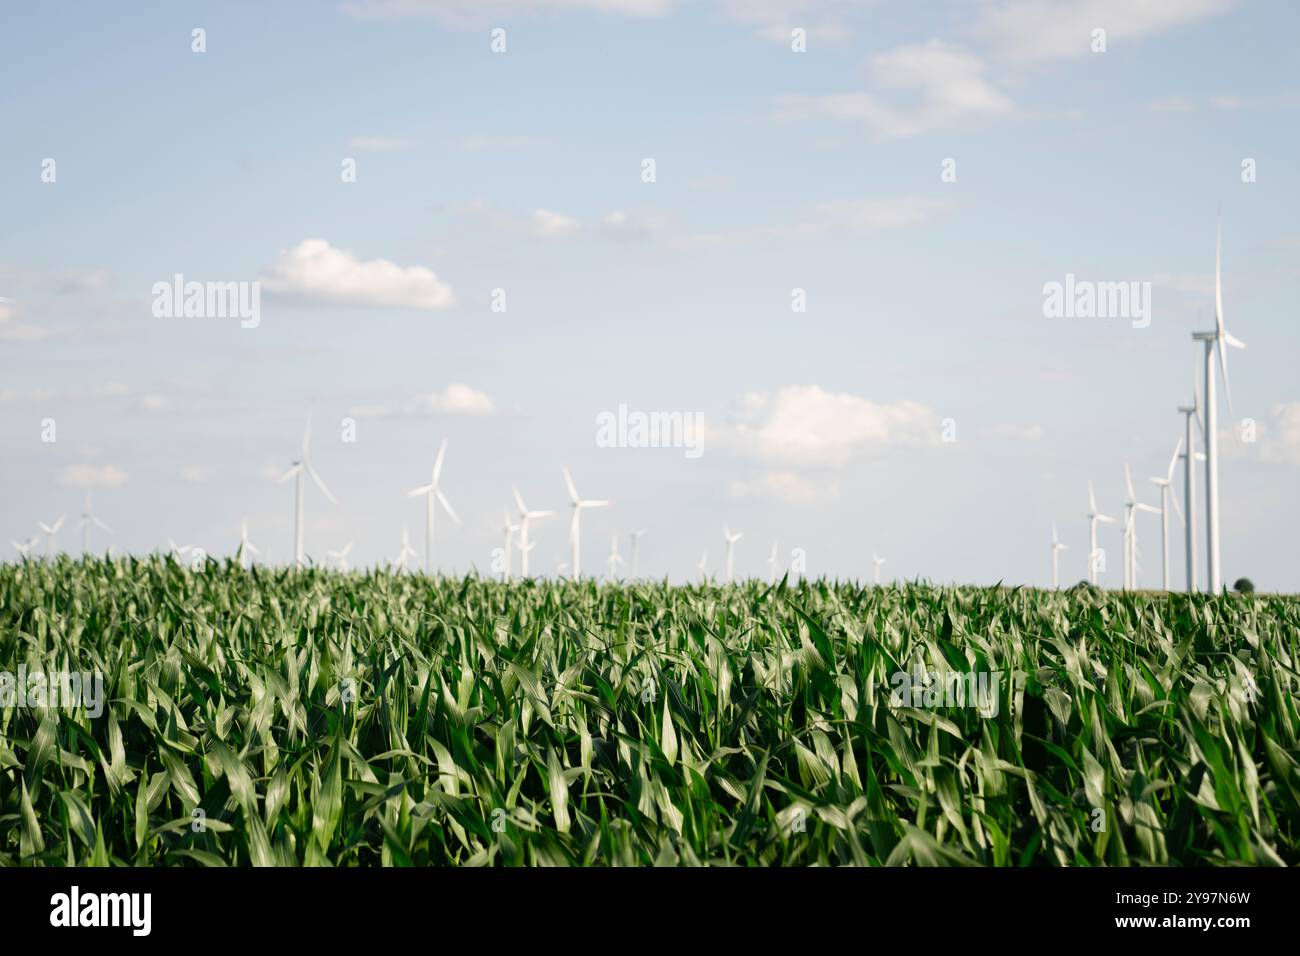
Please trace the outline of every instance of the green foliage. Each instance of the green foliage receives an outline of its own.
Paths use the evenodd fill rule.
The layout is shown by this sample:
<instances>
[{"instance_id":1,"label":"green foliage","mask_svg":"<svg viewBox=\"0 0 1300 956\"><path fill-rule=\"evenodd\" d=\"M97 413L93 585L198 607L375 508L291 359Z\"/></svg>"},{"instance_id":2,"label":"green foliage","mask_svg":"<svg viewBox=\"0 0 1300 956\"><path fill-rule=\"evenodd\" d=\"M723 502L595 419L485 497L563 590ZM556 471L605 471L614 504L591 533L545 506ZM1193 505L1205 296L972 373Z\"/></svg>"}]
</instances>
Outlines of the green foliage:
<instances>
[{"instance_id":1,"label":"green foliage","mask_svg":"<svg viewBox=\"0 0 1300 956\"><path fill-rule=\"evenodd\" d=\"M1245 594L1252 594L1256 591L1253 582L1249 579L1244 577L1238 579L1233 585L1233 590Z\"/></svg>"},{"instance_id":2,"label":"green foliage","mask_svg":"<svg viewBox=\"0 0 1300 956\"><path fill-rule=\"evenodd\" d=\"M723 586L518 582L215 566L196 573L164 559L71 562L0 565L0 671L100 670L109 699L98 719L74 710L0 709L0 865L533 865L537 864L958 865L1300 864L1300 720L1295 693L1300 604L1297 598L938 587L865 588L825 581ZM894 706L894 674L919 668L999 675L996 713L958 706Z\"/></svg>"}]
</instances>

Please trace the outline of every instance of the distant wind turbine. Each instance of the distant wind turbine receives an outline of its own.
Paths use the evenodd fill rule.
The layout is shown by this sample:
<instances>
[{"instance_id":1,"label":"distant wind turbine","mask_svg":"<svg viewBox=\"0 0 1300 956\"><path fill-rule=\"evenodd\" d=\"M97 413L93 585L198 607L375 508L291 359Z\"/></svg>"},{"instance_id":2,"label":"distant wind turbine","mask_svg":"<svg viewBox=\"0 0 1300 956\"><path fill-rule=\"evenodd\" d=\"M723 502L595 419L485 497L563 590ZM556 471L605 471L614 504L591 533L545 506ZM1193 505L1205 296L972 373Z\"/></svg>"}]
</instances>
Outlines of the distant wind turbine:
<instances>
[{"instance_id":1,"label":"distant wind turbine","mask_svg":"<svg viewBox=\"0 0 1300 956\"><path fill-rule=\"evenodd\" d=\"M774 541L767 561L769 570L769 584L775 583L776 579L776 573L778 561L778 542Z\"/></svg>"},{"instance_id":2,"label":"distant wind turbine","mask_svg":"<svg viewBox=\"0 0 1300 956\"><path fill-rule=\"evenodd\" d=\"M1090 547L1088 561L1090 583L1095 585L1097 580L1097 559L1098 555L1097 540L1097 525L1098 521L1114 525L1115 519L1099 512L1096 504L1093 486L1090 480L1088 486L1090 510L1088 514L1090 530Z\"/></svg>"},{"instance_id":3,"label":"distant wind turbine","mask_svg":"<svg viewBox=\"0 0 1300 956\"><path fill-rule=\"evenodd\" d=\"M341 550L331 550L327 552L328 556L336 561L341 571L348 571L347 555L351 552L354 542L349 541Z\"/></svg>"},{"instance_id":4,"label":"distant wind turbine","mask_svg":"<svg viewBox=\"0 0 1300 956\"><path fill-rule=\"evenodd\" d=\"M1185 557L1187 588L1188 593L1195 592L1197 583L1195 497L1194 434L1192 421L1195 416L1198 430L1202 428L1200 413L1200 394L1195 373L1193 379L1193 403L1189 406L1178 406L1177 410L1185 416L1185 448L1182 458L1184 465L1184 501Z\"/></svg>"},{"instance_id":5,"label":"distant wind turbine","mask_svg":"<svg viewBox=\"0 0 1300 956\"><path fill-rule=\"evenodd\" d=\"M516 487L511 487L520 512L520 543L521 577L526 579L528 575L528 555L532 549L529 545L529 538L528 534L531 522L538 519L552 515L554 512L550 510L529 510Z\"/></svg>"},{"instance_id":6,"label":"distant wind turbine","mask_svg":"<svg viewBox=\"0 0 1300 956\"><path fill-rule=\"evenodd\" d=\"M618 552L618 537L615 533L611 539L611 552L607 559L607 579L614 579L617 574L618 568L624 564L624 560Z\"/></svg>"},{"instance_id":7,"label":"distant wind turbine","mask_svg":"<svg viewBox=\"0 0 1300 956\"><path fill-rule=\"evenodd\" d=\"M1208 586L1210 592L1216 594L1221 590L1218 457L1216 378L1214 371L1216 348L1230 414L1233 409L1227 365L1227 346L1245 350L1246 344L1226 331L1223 313L1221 287L1221 215L1216 236L1215 313L1215 331L1193 333L1192 338L1205 344L1205 415L1204 434L1206 450L1206 506L1207 528Z\"/></svg>"},{"instance_id":8,"label":"distant wind turbine","mask_svg":"<svg viewBox=\"0 0 1300 956\"><path fill-rule=\"evenodd\" d=\"M1069 548L1065 544L1061 543L1059 539L1056 525L1053 522L1051 542L1052 548L1051 552L1052 562L1052 585L1054 589L1059 589L1059 552Z\"/></svg>"},{"instance_id":9,"label":"distant wind turbine","mask_svg":"<svg viewBox=\"0 0 1300 956\"><path fill-rule=\"evenodd\" d=\"M304 475L309 475L327 499L334 504L338 503L310 462L309 449L311 430L311 421L309 417L304 433L300 457L279 480L282 483L292 477L296 478L295 487L294 540L293 548L295 565L302 568L304 561L303 535L304 489Z\"/></svg>"},{"instance_id":10,"label":"distant wind turbine","mask_svg":"<svg viewBox=\"0 0 1300 956\"><path fill-rule=\"evenodd\" d=\"M65 515L60 515L55 521L48 525L42 522L38 522L38 526L42 533L46 534L46 555L52 557L56 553L55 540L55 536L62 526L65 519Z\"/></svg>"},{"instance_id":11,"label":"distant wind turbine","mask_svg":"<svg viewBox=\"0 0 1300 956\"><path fill-rule=\"evenodd\" d=\"M572 516L570 528L570 539L572 550L572 576L575 580L580 577L580 516L583 509L609 506L611 502L607 500L585 500L580 498L569 471L566 466L563 471L565 481L571 500Z\"/></svg>"},{"instance_id":12,"label":"distant wind turbine","mask_svg":"<svg viewBox=\"0 0 1300 956\"><path fill-rule=\"evenodd\" d=\"M707 567L707 550L703 552L697 565L697 571L699 572L701 581L703 582L708 580Z\"/></svg>"},{"instance_id":13,"label":"distant wind turbine","mask_svg":"<svg viewBox=\"0 0 1300 956\"><path fill-rule=\"evenodd\" d=\"M29 557L31 549L38 539L36 536L32 536L21 542L11 539L11 544L19 553L21 557L25 559Z\"/></svg>"},{"instance_id":14,"label":"distant wind turbine","mask_svg":"<svg viewBox=\"0 0 1300 956\"><path fill-rule=\"evenodd\" d=\"M403 525L401 537L401 548L392 563L397 566L399 571L403 571L407 569L407 559L413 557L417 557L417 552L410 546L407 526Z\"/></svg>"},{"instance_id":15,"label":"distant wind turbine","mask_svg":"<svg viewBox=\"0 0 1300 956\"><path fill-rule=\"evenodd\" d=\"M1127 497L1125 501L1124 539L1125 553L1125 588L1135 590L1138 586L1137 553L1137 531L1136 516L1138 512L1160 514L1159 510L1137 500L1132 481L1129 465L1125 463L1125 480Z\"/></svg>"},{"instance_id":16,"label":"distant wind turbine","mask_svg":"<svg viewBox=\"0 0 1300 956\"><path fill-rule=\"evenodd\" d=\"M515 533L521 529L522 524L512 522L510 514L506 509L503 520L504 542L504 554L505 564L502 575L502 581L508 581L512 575L513 563L512 547Z\"/></svg>"},{"instance_id":17,"label":"distant wind turbine","mask_svg":"<svg viewBox=\"0 0 1300 956\"><path fill-rule=\"evenodd\" d=\"M734 557L734 545L743 537L743 533L732 533L728 526L724 526L725 560L725 580L729 583L733 581Z\"/></svg>"},{"instance_id":18,"label":"distant wind turbine","mask_svg":"<svg viewBox=\"0 0 1300 956\"><path fill-rule=\"evenodd\" d=\"M646 529L640 529L630 533L632 545L632 576L635 580L639 575L639 556L640 540L646 533Z\"/></svg>"},{"instance_id":19,"label":"distant wind turbine","mask_svg":"<svg viewBox=\"0 0 1300 956\"><path fill-rule=\"evenodd\" d=\"M439 480L447 445L445 438L439 447L432 470L430 483L408 491L408 497L426 496L426 504L425 573L433 574L433 552L435 513L435 499L456 523L460 525L460 520L439 487Z\"/></svg>"},{"instance_id":20,"label":"distant wind turbine","mask_svg":"<svg viewBox=\"0 0 1300 956\"><path fill-rule=\"evenodd\" d=\"M260 550L253 545L250 540L248 534L247 519L241 519L240 534L240 540L236 557L242 567L246 555L260 555ZM248 560L249 565L253 564L250 556Z\"/></svg>"},{"instance_id":21,"label":"distant wind turbine","mask_svg":"<svg viewBox=\"0 0 1300 956\"><path fill-rule=\"evenodd\" d=\"M873 551L874 575L874 582L877 587L881 584L880 575L881 567L886 563L887 559L877 556Z\"/></svg>"},{"instance_id":22,"label":"distant wind turbine","mask_svg":"<svg viewBox=\"0 0 1300 956\"><path fill-rule=\"evenodd\" d=\"M1170 590L1170 572L1168 526L1168 507L1171 500L1180 520L1186 520L1178 504L1176 496L1171 498L1170 494L1174 470L1180 457L1182 442L1180 437L1170 461L1166 475L1162 477L1152 477L1148 480L1160 488L1161 502L1159 512L1161 516L1162 548L1162 585L1165 592Z\"/></svg>"},{"instance_id":23,"label":"distant wind turbine","mask_svg":"<svg viewBox=\"0 0 1300 956\"><path fill-rule=\"evenodd\" d=\"M83 533L83 551L90 554L90 532L92 525L99 528L109 534L113 533L112 529L97 517L92 511L90 491L86 494L84 510L80 518L79 526Z\"/></svg>"}]
</instances>

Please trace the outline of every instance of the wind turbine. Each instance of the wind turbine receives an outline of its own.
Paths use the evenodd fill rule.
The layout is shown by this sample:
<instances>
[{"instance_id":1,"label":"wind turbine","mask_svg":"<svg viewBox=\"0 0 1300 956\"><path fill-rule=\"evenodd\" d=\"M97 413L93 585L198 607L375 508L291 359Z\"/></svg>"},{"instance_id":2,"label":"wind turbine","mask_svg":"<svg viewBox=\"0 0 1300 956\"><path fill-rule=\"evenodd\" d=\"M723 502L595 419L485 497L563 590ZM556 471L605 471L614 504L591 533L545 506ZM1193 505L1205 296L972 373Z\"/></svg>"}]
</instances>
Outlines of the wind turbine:
<instances>
[{"instance_id":1,"label":"wind turbine","mask_svg":"<svg viewBox=\"0 0 1300 956\"><path fill-rule=\"evenodd\" d=\"M1095 500L1094 488L1090 480L1088 486L1090 509L1088 515L1090 527L1089 574L1090 583L1096 585L1097 557L1098 552L1097 545L1097 525L1099 521L1110 524L1115 523L1115 519L1099 512Z\"/></svg>"},{"instance_id":2,"label":"wind turbine","mask_svg":"<svg viewBox=\"0 0 1300 956\"><path fill-rule=\"evenodd\" d=\"M195 546L191 545L177 545L173 539L169 538L168 542L170 554L177 563L184 563L184 556L194 550Z\"/></svg>"},{"instance_id":3,"label":"wind turbine","mask_svg":"<svg viewBox=\"0 0 1300 956\"><path fill-rule=\"evenodd\" d=\"M630 533L630 537L632 542L632 576L635 580L639 574L639 544L640 540L646 533L646 529L640 529Z\"/></svg>"},{"instance_id":4,"label":"wind turbine","mask_svg":"<svg viewBox=\"0 0 1300 956\"><path fill-rule=\"evenodd\" d=\"M885 564L887 559L879 557L873 551L874 577L874 582L877 587L880 586L880 575L881 567Z\"/></svg>"},{"instance_id":5,"label":"wind turbine","mask_svg":"<svg viewBox=\"0 0 1300 956\"><path fill-rule=\"evenodd\" d=\"M242 567L245 554L258 555L262 552L251 543L248 535L247 520L241 518L240 537L240 541L236 556ZM249 558L249 564L251 565L253 559Z\"/></svg>"},{"instance_id":6,"label":"wind turbine","mask_svg":"<svg viewBox=\"0 0 1300 956\"><path fill-rule=\"evenodd\" d=\"M29 558L31 549L38 539L36 536L30 536L25 542L21 542L11 539L11 543L14 547L24 559Z\"/></svg>"},{"instance_id":7,"label":"wind turbine","mask_svg":"<svg viewBox=\"0 0 1300 956\"><path fill-rule=\"evenodd\" d=\"M607 579L612 579L616 576L618 567L624 565L624 560L619 553L617 544L618 538L617 534L613 534L611 541L611 552L607 559Z\"/></svg>"},{"instance_id":8,"label":"wind turbine","mask_svg":"<svg viewBox=\"0 0 1300 956\"><path fill-rule=\"evenodd\" d=\"M1129 465L1125 462L1125 480L1127 497L1125 501L1124 540L1125 556L1125 589L1136 589L1138 581L1137 562L1137 537L1136 514L1140 511L1156 514L1160 513L1158 509L1144 503L1137 501L1131 477Z\"/></svg>"},{"instance_id":9,"label":"wind turbine","mask_svg":"<svg viewBox=\"0 0 1300 956\"><path fill-rule=\"evenodd\" d=\"M1067 550L1069 547L1060 542L1056 526L1053 521L1051 542L1052 548L1051 552L1052 560L1052 585L1054 589L1059 589L1059 552L1063 550Z\"/></svg>"},{"instance_id":10,"label":"wind turbine","mask_svg":"<svg viewBox=\"0 0 1300 956\"><path fill-rule=\"evenodd\" d=\"M1221 291L1221 215L1216 236L1215 314L1216 327L1214 331L1193 333L1193 339L1205 343L1205 412L1204 435L1206 450L1206 506L1207 528L1208 584L1209 592L1217 594L1222 586L1220 562L1217 426L1217 403L1215 390L1214 357L1217 349L1229 411L1232 412L1232 401L1227 366L1227 346L1245 350L1246 344L1225 330Z\"/></svg>"},{"instance_id":11,"label":"wind turbine","mask_svg":"<svg viewBox=\"0 0 1300 956\"><path fill-rule=\"evenodd\" d=\"M416 497L422 495L426 496L426 522L425 567L426 574L433 574L433 548L435 513L435 499L456 523L460 525L460 520L439 488L438 484L447 445L445 438L440 444L432 470L430 483L408 491L408 497Z\"/></svg>"},{"instance_id":12,"label":"wind turbine","mask_svg":"<svg viewBox=\"0 0 1300 956\"><path fill-rule=\"evenodd\" d=\"M552 515L554 512L550 510L529 510L516 487L511 487L520 512L520 543L521 565L521 578L528 578L528 554L532 549L529 545L528 533L531 521Z\"/></svg>"},{"instance_id":13,"label":"wind turbine","mask_svg":"<svg viewBox=\"0 0 1300 956\"><path fill-rule=\"evenodd\" d=\"M512 547L515 533L523 526L512 522L510 514L506 509L503 520L505 565L502 580L507 582L511 576L513 565Z\"/></svg>"},{"instance_id":14,"label":"wind turbine","mask_svg":"<svg viewBox=\"0 0 1300 956\"><path fill-rule=\"evenodd\" d=\"M1181 437L1177 444L1164 477L1152 477L1148 480L1160 488L1161 502L1160 508L1162 539L1162 584L1165 591L1170 590L1169 547L1167 521L1170 494L1174 470L1179 459L1182 446ZM1178 505L1177 498L1173 496L1172 501L1181 521L1186 519Z\"/></svg>"},{"instance_id":15,"label":"wind turbine","mask_svg":"<svg viewBox=\"0 0 1300 956\"><path fill-rule=\"evenodd\" d=\"M353 546L354 542L350 541L341 550L331 550L327 552L328 556L336 560L340 570L346 572L348 569L347 557Z\"/></svg>"},{"instance_id":16,"label":"wind turbine","mask_svg":"<svg viewBox=\"0 0 1300 956\"><path fill-rule=\"evenodd\" d=\"M406 570L407 557L417 557L417 552L410 546L407 526L403 525L401 539L401 549L393 561L400 571Z\"/></svg>"},{"instance_id":17,"label":"wind turbine","mask_svg":"<svg viewBox=\"0 0 1300 956\"><path fill-rule=\"evenodd\" d=\"M707 550L703 552L697 565L697 570L700 575L701 581L704 582L708 580L707 569Z\"/></svg>"},{"instance_id":18,"label":"wind turbine","mask_svg":"<svg viewBox=\"0 0 1300 956\"><path fill-rule=\"evenodd\" d=\"M724 526L725 558L725 578L728 583L733 582L733 570L734 546L742 537L744 533L737 533L733 534L728 527Z\"/></svg>"},{"instance_id":19,"label":"wind turbine","mask_svg":"<svg viewBox=\"0 0 1300 956\"><path fill-rule=\"evenodd\" d=\"M774 541L767 561L769 569L769 584L775 583L776 575L776 568L778 561L778 542Z\"/></svg>"},{"instance_id":20,"label":"wind turbine","mask_svg":"<svg viewBox=\"0 0 1300 956\"><path fill-rule=\"evenodd\" d=\"M301 567L304 562L303 535L304 483L304 475L309 475L327 499L334 504L338 503L310 462L309 449L311 430L311 421L309 417L304 433L300 458L293 462L289 470L279 479L280 484L295 476L294 559L296 566Z\"/></svg>"},{"instance_id":21,"label":"wind turbine","mask_svg":"<svg viewBox=\"0 0 1300 956\"><path fill-rule=\"evenodd\" d=\"M1198 428L1201 427L1199 386L1194 372L1193 381L1194 402L1189 406L1178 406L1177 410L1185 416L1185 451L1181 457L1184 463L1184 511L1187 590L1189 594L1196 590L1197 570L1196 565L1195 472L1193 461L1199 453L1194 453L1195 446L1192 419L1196 418Z\"/></svg>"},{"instance_id":22,"label":"wind turbine","mask_svg":"<svg viewBox=\"0 0 1300 956\"><path fill-rule=\"evenodd\" d=\"M80 518L79 526L83 532L83 551L90 554L90 532L92 524L109 534L113 534L112 529L108 526L93 513L91 505L91 496L89 490L86 495L84 510Z\"/></svg>"},{"instance_id":23,"label":"wind turbine","mask_svg":"<svg viewBox=\"0 0 1300 956\"><path fill-rule=\"evenodd\" d=\"M580 575L580 514L584 508L606 507L612 503L607 500L585 500L580 498L567 467L562 470L571 500L572 516L570 528L570 540L572 547L572 578L577 579Z\"/></svg>"},{"instance_id":24,"label":"wind turbine","mask_svg":"<svg viewBox=\"0 0 1300 956\"><path fill-rule=\"evenodd\" d=\"M55 536L62 526L65 519L65 515L60 515L57 520L48 525L42 522L38 522L38 526L42 532L47 536L46 550L47 556L53 557L55 553Z\"/></svg>"}]
</instances>

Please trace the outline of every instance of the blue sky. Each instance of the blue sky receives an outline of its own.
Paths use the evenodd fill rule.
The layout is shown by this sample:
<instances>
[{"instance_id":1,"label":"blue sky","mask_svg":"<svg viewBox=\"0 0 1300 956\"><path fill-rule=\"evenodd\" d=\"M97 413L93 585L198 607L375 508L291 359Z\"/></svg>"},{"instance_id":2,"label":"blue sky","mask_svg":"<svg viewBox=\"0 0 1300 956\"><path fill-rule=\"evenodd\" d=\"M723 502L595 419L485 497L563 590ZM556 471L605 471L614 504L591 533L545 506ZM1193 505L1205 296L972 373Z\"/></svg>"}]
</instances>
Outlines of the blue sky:
<instances>
[{"instance_id":1,"label":"blue sky","mask_svg":"<svg viewBox=\"0 0 1300 956\"><path fill-rule=\"evenodd\" d=\"M1213 324L1214 215L1221 203L1227 327L1251 346L1230 356L1234 412L1220 402L1224 573L1276 591L1300 589L1295 490L1300 472L1300 327L1295 320L1300 251L1300 11L1293 4L1219 0L942 3L620 0L355 3L7 5L0 17L0 209L0 446L6 464L0 535L20 541L63 512L75 519L88 488L118 551L146 552L173 539L224 554L237 542L240 518L274 562L290 558L292 486L277 484L313 415L313 460L340 503L308 493L306 543L314 559L355 540L354 563L391 558L404 523L420 548L423 506L403 493L426 480L439 440L450 444L442 486L464 523L438 526L440 568L489 567L513 483L533 507L566 508L565 464L583 493L615 502L583 517L584 568L601 569L611 536L643 527L642 571L690 577L703 550L716 571L725 523L741 531L736 571L763 576L771 544L803 549L810 574L869 577L873 550L886 557L885 577L1048 584L1050 523L1060 527L1064 581L1085 576L1087 480L1107 513L1120 514L1126 460L1150 503L1180 430L1197 354L1188 333ZM1153 320L1044 318L1042 286L1070 274L1094 281L1151 281ZM633 410L701 413L705 454L691 461L677 448L599 448L594 420L623 403ZM155 318L151 287L179 273L197 282L261 282L261 320ZM534 528L533 569L550 574L566 551L567 518L554 516ZM1159 582L1159 522L1138 525L1144 585ZM1107 529L1108 584L1118 585L1119 535ZM1173 522L1173 580L1182 583L1181 526ZM806 52L791 51L791 29L807 30ZM341 441L343 418L356 420L356 443ZM492 52L492 29L505 29L506 53ZM206 30L206 53L192 52L193 29ZM807 311L791 311L794 288L806 290ZM1255 421L1256 441L1241 441L1241 419ZM57 441L42 441L42 420L56 421Z\"/></svg>"}]
</instances>

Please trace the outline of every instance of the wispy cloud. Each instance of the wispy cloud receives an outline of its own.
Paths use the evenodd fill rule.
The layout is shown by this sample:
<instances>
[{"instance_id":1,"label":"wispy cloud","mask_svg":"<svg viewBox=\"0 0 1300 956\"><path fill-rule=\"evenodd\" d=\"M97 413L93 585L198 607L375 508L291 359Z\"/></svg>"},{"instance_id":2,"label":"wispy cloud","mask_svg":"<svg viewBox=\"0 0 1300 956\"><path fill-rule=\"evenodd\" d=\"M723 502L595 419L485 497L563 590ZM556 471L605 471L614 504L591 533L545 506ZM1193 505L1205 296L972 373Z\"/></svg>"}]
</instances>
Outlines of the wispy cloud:
<instances>
[{"instance_id":1,"label":"wispy cloud","mask_svg":"<svg viewBox=\"0 0 1300 956\"><path fill-rule=\"evenodd\" d=\"M110 465L98 466L83 464L64 467L58 474L58 483L66 487L116 487L125 483L128 475L116 466Z\"/></svg>"},{"instance_id":2,"label":"wispy cloud","mask_svg":"<svg viewBox=\"0 0 1300 956\"><path fill-rule=\"evenodd\" d=\"M260 278L263 286L269 294L294 301L330 305L426 311L450 308L457 304L451 288L440 281L430 269L422 266L403 267L382 259L362 261L350 252L335 248L324 239L305 239L292 249L282 250L275 264L263 272Z\"/></svg>"},{"instance_id":3,"label":"wispy cloud","mask_svg":"<svg viewBox=\"0 0 1300 956\"><path fill-rule=\"evenodd\" d=\"M904 46L872 57L868 62L869 90L816 96L785 96L776 101L776 119L789 121L819 117L861 123L886 138L906 138L1015 114L1013 102L986 79L986 65L980 57L955 45L934 38L926 43Z\"/></svg>"},{"instance_id":4,"label":"wispy cloud","mask_svg":"<svg viewBox=\"0 0 1300 956\"><path fill-rule=\"evenodd\" d=\"M886 199L849 199L825 201L813 205L804 219L793 223L754 226L731 230L689 233L679 237L675 242L687 248L727 248L763 241L800 241L836 236L861 235L914 227L931 221L951 207L951 202L921 196L906 196Z\"/></svg>"},{"instance_id":5,"label":"wispy cloud","mask_svg":"<svg viewBox=\"0 0 1300 956\"><path fill-rule=\"evenodd\" d=\"M426 417L440 415L483 415L492 413L496 407L491 398L484 392L462 383L451 383L441 392L418 393L373 403L357 405L351 410L355 417L386 418Z\"/></svg>"},{"instance_id":6,"label":"wispy cloud","mask_svg":"<svg viewBox=\"0 0 1300 956\"><path fill-rule=\"evenodd\" d=\"M385 19L415 17L431 17L456 25L476 25L502 17L576 10L639 17L660 16L670 12L679 5L678 0L351 0L341 5L344 12L357 19Z\"/></svg>"},{"instance_id":7,"label":"wispy cloud","mask_svg":"<svg viewBox=\"0 0 1300 956\"><path fill-rule=\"evenodd\" d=\"M760 499L774 499L797 505L810 505L839 497L841 484L837 478L821 476L814 478L788 470L771 470L748 480L734 479L728 486L728 495L737 500Z\"/></svg>"}]
</instances>

